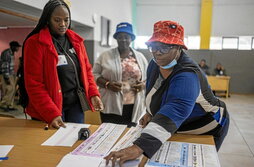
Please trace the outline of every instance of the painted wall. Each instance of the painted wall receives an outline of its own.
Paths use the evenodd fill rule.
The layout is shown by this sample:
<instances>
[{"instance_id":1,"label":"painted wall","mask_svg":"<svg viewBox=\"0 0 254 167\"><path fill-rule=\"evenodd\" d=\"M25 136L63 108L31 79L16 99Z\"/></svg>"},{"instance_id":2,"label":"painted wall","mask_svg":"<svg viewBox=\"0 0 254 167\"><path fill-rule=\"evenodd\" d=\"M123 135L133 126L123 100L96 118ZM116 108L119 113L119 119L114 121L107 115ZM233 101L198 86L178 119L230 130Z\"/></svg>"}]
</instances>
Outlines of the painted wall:
<instances>
[{"instance_id":1,"label":"painted wall","mask_svg":"<svg viewBox=\"0 0 254 167\"><path fill-rule=\"evenodd\" d=\"M199 27L200 5L200 1L194 0L176 0L178 1L170 0L138 0L137 3L137 35L142 36L150 36L152 33L154 23L161 20L172 20L180 23L185 27L189 27L185 29L185 34L189 34L193 35L195 34L199 34Z\"/></svg>"},{"instance_id":2,"label":"painted wall","mask_svg":"<svg viewBox=\"0 0 254 167\"><path fill-rule=\"evenodd\" d=\"M71 8L72 20L76 21L87 26L94 28L94 35L89 35L86 39L90 40L92 39L98 41L100 41L100 31L101 27L100 22L100 17L103 16L111 20L111 34L113 34L115 30L116 25L120 22L126 21L131 23L132 19L132 1L130 0L109 0L105 1L97 0L70 0L71 2ZM14 0L16 1L42 10L44 6L48 0Z\"/></svg>"},{"instance_id":3,"label":"painted wall","mask_svg":"<svg viewBox=\"0 0 254 167\"><path fill-rule=\"evenodd\" d=\"M190 50L188 52L191 57L198 62L202 59L206 59L208 64L209 67L210 65L210 72L212 72L218 62L219 62L225 67L227 75L231 76L230 85L230 91L233 93L250 94L254 94L254 64L253 66L254 58L254 51L252 50L219 50Z\"/></svg>"},{"instance_id":4,"label":"painted wall","mask_svg":"<svg viewBox=\"0 0 254 167\"><path fill-rule=\"evenodd\" d=\"M7 29L0 29L0 52L1 52L6 49L9 48L9 42L14 40L19 42L22 46L24 40L28 34L33 30L29 28L9 28ZM18 52L15 53L15 69L16 71L19 63L18 59L21 55L22 49L20 48Z\"/></svg>"},{"instance_id":5,"label":"painted wall","mask_svg":"<svg viewBox=\"0 0 254 167\"><path fill-rule=\"evenodd\" d=\"M192 35L199 35L200 17L201 0L197 1L198 0L155 0L138 0L137 3L137 35L149 36L152 34L153 24L160 20L173 20L178 22L183 25L185 29L185 33L187 36ZM254 26L254 22L252 16L254 16L254 0L213 0L212 32L212 36L249 36L247 35L254 36L253 28Z\"/></svg>"},{"instance_id":6,"label":"painted wall","mask_svg":"<svg viewBox=\"0 0 254 167\"><path fill-rule=\"evenodd\" d=\"M199 63L201 59L205 59L207 63L207 64L210 68L210 73L212 73L215 67L218 62L222 64L226 70L227 75L231 77L230 84L230 93L249 94L254 94L254 62L254 52L253 50L249 51L239 50L188 50L187 52L190 57L198 63ZM146 49L141 49L143 50L138 50L140 51L145 55L148 60L151 60L152 56L150 52Z\"/></svg>"},{"instance_id":7,"label":"painted wall","mask_svg":"<svg viewBox=\"0 0 254 167\"><path fill-rule=\"evenodd\" d=\"M113 47L117 45L116 41L112 37L115 31L116 25L121 22L132 22L132 0L109 0L105 1L95 0L89 1L91 0L70 0L71 4L70 11L71 9L72 20L80 25L73 27L75 31L88 41L86 42L87 48L89 58L92 64L100 53L110 48L104 47L100 46L101 36L101 15L107 18L111 21L110 32L110 40ZM36 9L42 10L44 6L48 0L14 0L26 6L27 5L33 8L38 8ZM28 7L24 7L23 13L27 13L31 14L27 8ZM41 12L34 12L36 17L39 17ZM22 12L22 8L18 10Z\"/></svg>"},{"instance_id":8,"label":"painted wall","mask_svg":"<svg viewBox=\"0 0 254 167\"><path fill-rule=\"evenodd\" d=\"M212 35L215 36L235 36L233 35L239 36L237 35L246 36L254 36L254 30L253 32L254 23L253 19L254 13L254 1L252 0L214 0L213 14L212 29Z\"/></svg>"}]
</instances>

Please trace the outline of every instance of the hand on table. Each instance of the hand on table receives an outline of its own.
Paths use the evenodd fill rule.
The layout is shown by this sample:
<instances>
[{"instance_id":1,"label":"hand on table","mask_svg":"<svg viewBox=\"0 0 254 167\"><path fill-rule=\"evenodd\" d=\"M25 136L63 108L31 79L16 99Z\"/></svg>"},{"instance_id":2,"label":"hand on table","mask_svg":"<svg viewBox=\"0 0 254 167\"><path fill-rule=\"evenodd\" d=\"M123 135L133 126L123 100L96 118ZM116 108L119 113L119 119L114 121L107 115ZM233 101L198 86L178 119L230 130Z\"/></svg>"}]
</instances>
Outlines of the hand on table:
<instances>
[{"instance_id":1,"label":"hand on table","mask_svg":"<svg viewBox=\"0 0 254 167\"><path fill-rule=\"evenodd\" d=\"M122 166L125 161L137 159L141 154L142 156L143 150L141 148L136 145L132 145L132 146L126 148L118 151L113 151L108 155L105 157L104 158L106 161L106 165L108 165L110 160L111 162L112 160L112 167L115 167L116 161L120 161L119 162L120 167Z\"/></svg>"},{"instance_id":2,"label":"hand on table","mask_svg":"<svg viewBox=\"0 0 254 167\"><path fill-rule=\"evenodd\" d=\"M58 117L54 118L50 125L50 127L52 127L58 129L61 127L65 127L64 128L66 127L61 117L62 116L56 116Z\"/></svg>"}]
</instances>

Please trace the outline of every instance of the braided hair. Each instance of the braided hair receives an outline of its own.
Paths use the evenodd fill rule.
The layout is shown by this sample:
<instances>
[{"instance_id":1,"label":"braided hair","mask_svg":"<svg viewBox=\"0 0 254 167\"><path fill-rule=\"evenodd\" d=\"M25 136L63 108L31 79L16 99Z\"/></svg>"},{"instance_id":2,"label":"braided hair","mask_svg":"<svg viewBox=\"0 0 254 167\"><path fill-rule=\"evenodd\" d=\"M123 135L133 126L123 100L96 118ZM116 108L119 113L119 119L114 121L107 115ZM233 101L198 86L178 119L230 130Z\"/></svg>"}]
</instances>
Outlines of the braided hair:
<instances>
[{"instance_id":1,"label":"braided hair","mask_svg":"<svg viewBox=\"0 0 254 167\"><path fill-rule=\"evenodd\" d=\"M25 38L27 39L31 36L40 32L40 30L44 28L48 23L53 12L55 8L61 5L66 7L69 13L69 17L71 21L71 15L69 7L64 1L65 0L49 0L46 5L45 5L41 16L38 23L31 33ZM70 28L71 24L70 22L68 29ZM25 43L26 39L24 42Z\"/></svg>"},{"instance_id":2,"label":"braided hair","mask_svg":"<svg viewBox=\"0 0 254 167\"><path fill-rule=\"evenodd\" d=\"M25 114L25 109L28 104L28 100L29 100L27 92L25 87L24 72L24 47L27 39L33 35L39 33L41 29L43 29L48 23L55 8L59 6L65 6L67 9L69 13L69 17L71 21L71 15L69 7L64 1L65 0L49 0L46 5L45 5L42 13L37 25L36 26L32 31L32 32L28 34L23 43L22 52L22 56L20 60L20 65L18 70L20 71L20 76L18 84L19 86L19 102L22 106L24 108L24 112ZM70 22L68 29L70 29L71 24Z\"/></svg>"}]
</instances>

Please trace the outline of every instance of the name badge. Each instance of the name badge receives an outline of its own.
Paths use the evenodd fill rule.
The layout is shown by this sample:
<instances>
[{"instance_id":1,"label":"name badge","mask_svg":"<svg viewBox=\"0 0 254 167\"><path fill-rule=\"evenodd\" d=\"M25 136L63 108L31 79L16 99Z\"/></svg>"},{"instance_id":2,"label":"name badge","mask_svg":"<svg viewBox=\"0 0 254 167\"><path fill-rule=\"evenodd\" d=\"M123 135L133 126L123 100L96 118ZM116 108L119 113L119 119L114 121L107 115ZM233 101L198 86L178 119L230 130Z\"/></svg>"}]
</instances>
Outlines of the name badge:
<instances>
[{"instance_id":1,"label":"name badge","mask_svg":"<svg viewBox=\"0 0 254 167\"><path fill-rule=\"evenodd\" d=\"M65 56L66 55L58 55L58 62L57 66L69 65L68 64L67 60Z\"/></svg>"}]
</instances>

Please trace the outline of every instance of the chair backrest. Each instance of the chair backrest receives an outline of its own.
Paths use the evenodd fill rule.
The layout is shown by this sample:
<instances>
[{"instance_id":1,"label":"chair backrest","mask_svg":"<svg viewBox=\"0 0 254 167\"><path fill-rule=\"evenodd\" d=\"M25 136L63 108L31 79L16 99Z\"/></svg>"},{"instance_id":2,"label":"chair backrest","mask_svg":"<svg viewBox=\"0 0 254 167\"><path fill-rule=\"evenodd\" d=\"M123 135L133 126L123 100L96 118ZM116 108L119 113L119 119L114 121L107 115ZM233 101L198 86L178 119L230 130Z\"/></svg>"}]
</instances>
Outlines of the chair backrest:
<instances>
[{"instance_id":1,"label":"chair backrest","mask_svg":"<svg viewBox=\"0 0 254 167\"><path fill-rule=\"evenodd\" d=\"M4 117L15 118L14 116L10 115L0 114L0 117Z\"/></svg>"},{"instance_id":2,"label":"chair backrest","mask_svg":"<svg viewBox=\"0 0 254 167\"><path fill-rule=\"evenodd\" d=\"M93 112L90 110L89 110L85 112L85 123L88 124L97 125L101 125L101 123L100 112Z\"/></svg>"}]
</instances>

